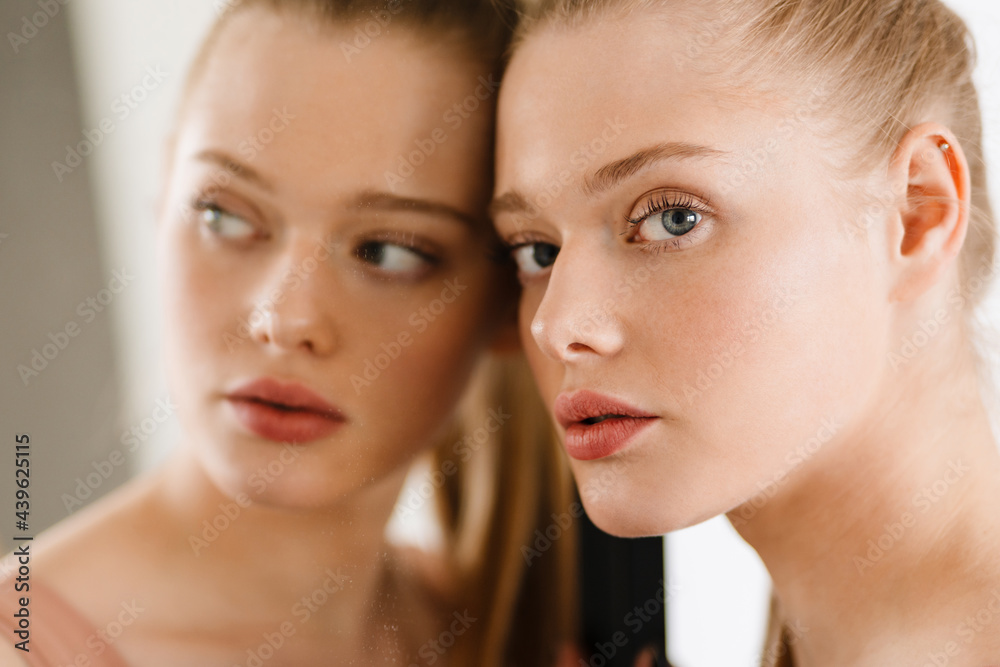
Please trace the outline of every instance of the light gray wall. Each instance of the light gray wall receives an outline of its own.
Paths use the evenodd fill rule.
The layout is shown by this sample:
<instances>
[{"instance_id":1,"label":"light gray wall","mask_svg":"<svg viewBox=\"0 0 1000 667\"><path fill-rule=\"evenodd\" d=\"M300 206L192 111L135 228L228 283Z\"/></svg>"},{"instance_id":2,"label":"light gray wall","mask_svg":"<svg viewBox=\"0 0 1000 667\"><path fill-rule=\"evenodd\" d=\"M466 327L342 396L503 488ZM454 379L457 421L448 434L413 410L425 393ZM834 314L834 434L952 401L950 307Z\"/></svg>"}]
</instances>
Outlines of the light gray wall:
<instances>
[{"instance_id":1,"label":"light gray wall","mask_svg":"<svg viewBox=\"0 0 1000 667\"><path fill-rule=\"evenodd\" d=\"M12 534L34 534L67 515L61 494L73 494L78 476L83 479L114 445L119 401L111 320L106 313L90 315L76 310L88 297L98 298L110 275L100 255L98 233L92 208L89 166L86 162L59 181L50 163L65 160L66 146L81 141L79 106L66 11L57 1L49 3L51 18L32 0L6 0L0 4L0 28L5 37L0 45L0 235L0 311L3 323L0 344L0 550L12 548ZM30 531L14 530L14 437L27 432L31 441ZM33 350L54 356L37 376L23 380L17 366L31 367ZM104 494L126 477L120 469L99 485L92 498ZM30 36L27 43L12 43L10 34ZM65 334L66 326L74 324L80 329L74 338ZM51 332L65 349L48 338Z\"/></svg>"}]
</instances>

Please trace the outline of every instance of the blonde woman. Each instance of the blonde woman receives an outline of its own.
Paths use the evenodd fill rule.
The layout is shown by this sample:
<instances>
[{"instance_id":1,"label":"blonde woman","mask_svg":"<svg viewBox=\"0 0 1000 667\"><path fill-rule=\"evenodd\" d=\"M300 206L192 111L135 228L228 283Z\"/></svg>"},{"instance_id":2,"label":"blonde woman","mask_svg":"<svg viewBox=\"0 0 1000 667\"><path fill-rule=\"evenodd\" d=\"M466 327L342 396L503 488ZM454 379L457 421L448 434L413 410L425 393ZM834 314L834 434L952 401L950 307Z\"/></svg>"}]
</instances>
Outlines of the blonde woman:
<instances>
[{"instance_id":1,"label":"blonde woman","mask_svg":"<svg viewBox=\"0 0 1000 667\"><path fill-rule=\"evenodd\" d=\"M1000 663L1000 460L988 412L998 406L977 343L976 308L996 273L996 231L988 200L970 36L962 21L937 0L758 0L694 2L681 0L546 0L526 18L500 95L497 190L492 206L496 227L517 261L523 288L520 325L531 365L582 487L601 481L602 493L584 495L585 508L598 526L617 535L659 535L724 513L761 556L773 579L785 643L770 646L765 658L802 666L993 665Z\"/></svg>"},{"instance_id":2,"label":"blonde woman","mask_svg":"<svg viewBox=\"0 0 1000 667\"><path fill-rule=\"evenodd\" d=\"M519 549L564 501L558 458L545 446L550 427L532 412L532 386L512 352L514 280L508 266L495 260L496 240L485 214L491 183L493 116L498 58L507 43L507 26L487 3L245 0L225 14L210 34L191 72L171 146L158 227L158 259L168 331L165 362L185 437L168 463L30 543L30 583L17 583L18 555L2 585L3 664L171 667L209 665L545 664L570 629L571 537L559 542L528 571ZM385 529L411 462L434 451L434 459L403 519L428 502L438 503L446 542L442 554L400 549L386 541Z\"/></svg>"}]
</instances>

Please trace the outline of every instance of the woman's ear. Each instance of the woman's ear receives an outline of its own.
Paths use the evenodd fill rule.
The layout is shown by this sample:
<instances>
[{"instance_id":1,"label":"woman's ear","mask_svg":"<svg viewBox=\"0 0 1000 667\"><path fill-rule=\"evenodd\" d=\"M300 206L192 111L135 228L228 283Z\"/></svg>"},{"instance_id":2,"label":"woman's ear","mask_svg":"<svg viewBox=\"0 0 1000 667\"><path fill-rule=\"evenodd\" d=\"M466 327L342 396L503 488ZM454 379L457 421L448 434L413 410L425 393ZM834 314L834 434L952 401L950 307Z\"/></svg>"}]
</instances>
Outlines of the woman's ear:
<instances>
[{"instance_id":1,"label":"woman's ear","mask_svg":"<svg viewBox=\"0 0 1000 667\"><path fill-rule=\"evenodd\" d=\"M920 296L938 281L959 254L968 230L970 199L969 168L962 149L954 135L945 127L937 123L923 123L912 128L901 141L890 164L889 178L895 192L902 192L896 213L889 225L889 248L893 279L891 299L895 301L908 301Z\"/></svg>"}]
</instances>

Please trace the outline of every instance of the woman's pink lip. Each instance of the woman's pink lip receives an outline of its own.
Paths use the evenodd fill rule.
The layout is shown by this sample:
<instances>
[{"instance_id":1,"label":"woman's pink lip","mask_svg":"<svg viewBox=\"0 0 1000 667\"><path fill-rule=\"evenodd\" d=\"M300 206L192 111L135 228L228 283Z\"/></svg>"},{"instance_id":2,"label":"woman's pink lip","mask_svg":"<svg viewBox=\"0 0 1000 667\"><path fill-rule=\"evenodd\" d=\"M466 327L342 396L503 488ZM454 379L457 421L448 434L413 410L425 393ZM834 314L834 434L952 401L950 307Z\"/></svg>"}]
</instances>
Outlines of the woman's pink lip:
<instances>
[{"instance_id":1,"label":"woman's pink lip","mask_svg":"<svg viewBox=\"0 0 1000 667\"><path fill-rule=\"evenodd\" d=\"M566 429L575 423L605 415L616 415L625 417L650 418L657 416L638 408L622 400L588 390L581 390L573 392L565 392L558 395L554 405L554 412L556 420Z\"/></svg>"},{"instance_id":2,"label":"woman's pink lip","mask_svg":"<svg viewBox=\"0 0 1000 667\"><path fill-rule=\"evenodd\" d=\"M617 453L624 449L636 434L652 424L657 418L651 417L634 418L630 417L616 417L594 424L574 423L566 429L565 444L568 455L577 460L589 461L604 458Z\"/></svg>"},{"instance_id":3,"label":"woman's pink lip","mask_svg":"<svg viewBox=\"0 0 1000 667\"><path fill-rule=\"evenodd\" d=\"M565 446L570 457L579 460L592 460L607 457L624 449L636 434L654 422L658 417L619 399L588 390L581 390L576 392L560 394L555 401L554 410L556 419L566 431ZM595 424L590 420L604 418Z\"/></svg>"},{"instance_id":4,"label":"woman's pink lip","mask_svg":"<svg viewBox=\"0 0 1000 667\"><path fill-rule=\"evenodd\" d=\"M263 438L279 442L304 443L319 439L331 434L347 421L341 411L313 391L298 383L284 383L272 378L261 378L242 385L225 396L234 412L235 417L246 429Z\"/></svg>"}]
</instances>

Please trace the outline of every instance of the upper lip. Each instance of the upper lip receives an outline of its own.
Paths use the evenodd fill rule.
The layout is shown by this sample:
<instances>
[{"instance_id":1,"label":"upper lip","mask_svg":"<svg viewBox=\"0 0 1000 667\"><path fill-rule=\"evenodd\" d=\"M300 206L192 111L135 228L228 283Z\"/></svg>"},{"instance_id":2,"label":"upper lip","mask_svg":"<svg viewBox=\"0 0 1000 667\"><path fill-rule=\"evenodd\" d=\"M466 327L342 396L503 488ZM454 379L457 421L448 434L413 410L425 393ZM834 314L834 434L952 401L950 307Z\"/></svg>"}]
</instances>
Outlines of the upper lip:
<instances>
[{"instance_id":1,"label":"upper lip","mask_svg":"<svg viewBox=\"0 0 1000 667\"><path fill-rule=\"evenodd\" d=\"M340 410L313 391L303 385L296 382L282 382L273 378L259 378L246 383L225 395L229 400L247 400L267 403L290 409L306 410L322 414L329 417L343 420L344 416Z\"/></svg>"},{"instance_id":2,"label":"upper lip","mask_svg":"<svg viewBox=\"0 0 1000 667\"><path fill-rule=\"evenodd\" d=\"M556 398L554 409L556 419L564 429L574 424L585 420L603 416L614 416L636 418L652 418L656 416L633 406L621 400L588 390L582 390L570 393L562 393Z\"/></svg>"}]
</instances>

